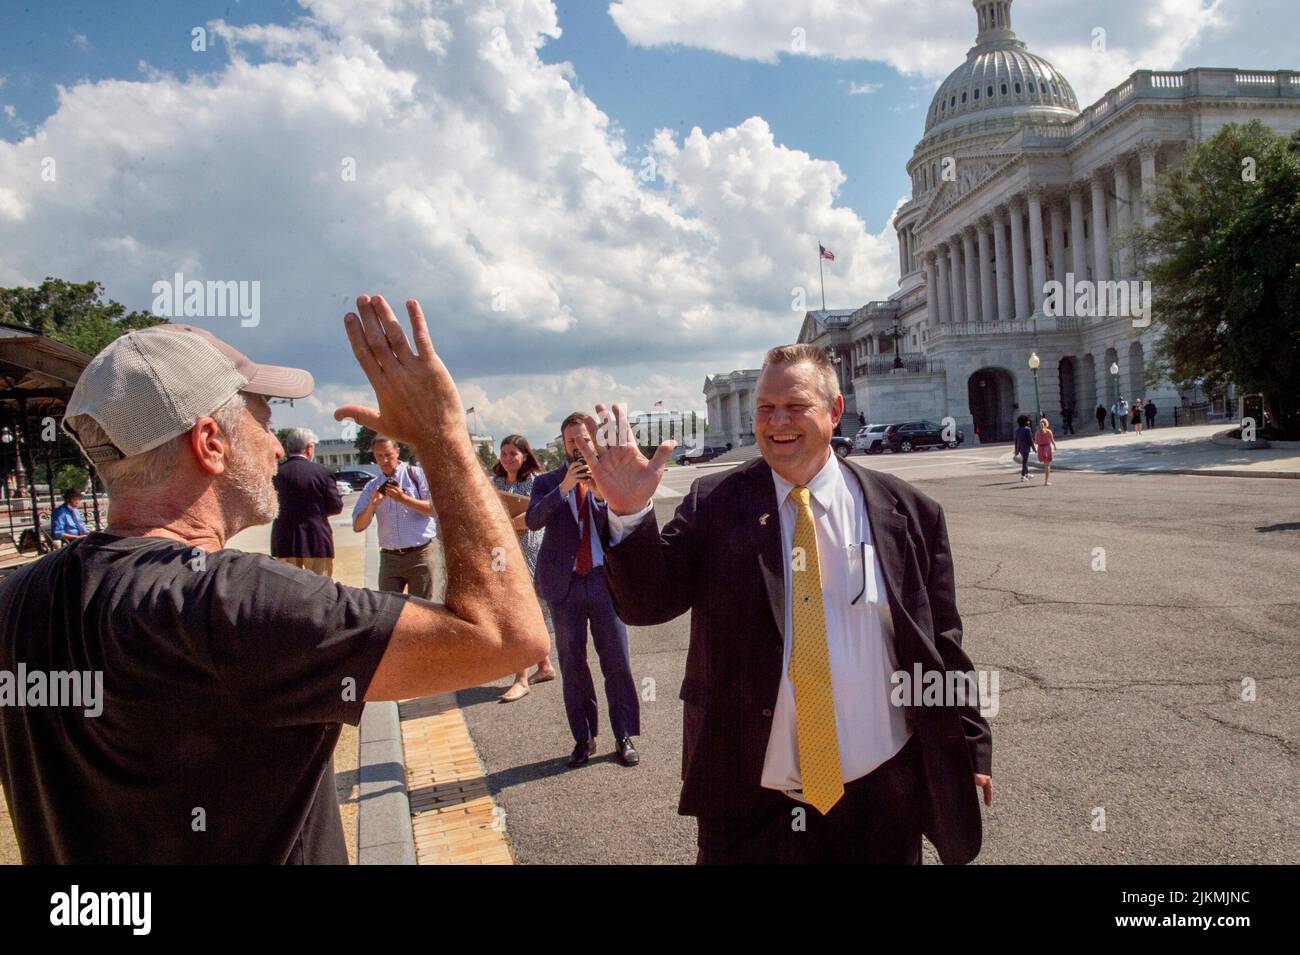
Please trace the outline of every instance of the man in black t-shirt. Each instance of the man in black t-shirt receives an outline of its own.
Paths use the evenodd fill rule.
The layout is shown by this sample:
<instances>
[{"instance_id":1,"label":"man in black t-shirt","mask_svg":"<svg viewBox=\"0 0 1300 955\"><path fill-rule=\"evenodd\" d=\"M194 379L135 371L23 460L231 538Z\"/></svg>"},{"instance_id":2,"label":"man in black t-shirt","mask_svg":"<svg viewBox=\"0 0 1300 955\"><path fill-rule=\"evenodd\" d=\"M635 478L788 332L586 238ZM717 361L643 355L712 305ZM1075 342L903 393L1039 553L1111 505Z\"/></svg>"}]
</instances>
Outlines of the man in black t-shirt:
<instances>
[{"instance_id":1,"label":"man in black t-shirt","mask_svg":"<svg viewBox=\"0 0 1300 955\"><path fill-rule=\"evenodd\" d=\"M379 409L345 406L335 414L411 443L430 467L430 493L443 519L448 560L457 566L444 605L342 585L270 558L224 549L230 535L275 516L273 480L281 448L270 429L268 397L305 398L314 383L305 371L256 364L209 333L166 324L125 334L92 359L70 399L64 425L97 467L111 497L108 528L25 567L0 583L0 775L25 863L347 863L331 757L343 722L357 724L364 701L401 699L475 685L518 670L547 652L548 636L514 533L474 453L455 386L433 349L418 303L407 302L416 351L383 298L362 296L344 322L354 352L376 391Z\"/></svg>"}]
</instances>

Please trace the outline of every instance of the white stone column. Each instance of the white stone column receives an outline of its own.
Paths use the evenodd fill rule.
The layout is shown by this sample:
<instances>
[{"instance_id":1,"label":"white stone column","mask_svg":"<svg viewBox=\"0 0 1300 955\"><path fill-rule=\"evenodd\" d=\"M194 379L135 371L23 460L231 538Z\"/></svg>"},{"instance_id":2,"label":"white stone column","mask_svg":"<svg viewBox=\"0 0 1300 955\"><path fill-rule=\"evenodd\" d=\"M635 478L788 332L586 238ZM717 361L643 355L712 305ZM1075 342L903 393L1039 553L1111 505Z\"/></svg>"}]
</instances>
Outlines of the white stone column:
<instances>
[{"instance_id":1,"label":"white stone column","mask_svg":"<svg viewBox=\"0 0 1300 955\"><path fill-rule=\"evenodd\" d=\"M1122 235L1132 222L1132 198L1127 157L1121 157L1114 163L1114 173L1116 204L1116 227L1117 235ZM1133 261L1130 241L1124 240L1118 251L1118 278L1125 279L1133 275Z\"/></svg>"},{"instance_id":2,"label":"white stone column","mask_svg":"<svg viewBox=\"0 0 1300 955\"><path fill-rule=\"evenodd\" d=\"M991 322L996 320L994 297L994 284L992 270L992 244L991 225L988 218L984 217L979 221L977 234L978 242L979 270L979 281L981 304L980 316L982 321Z\"/></svg>"},{"instance_id":3,"label":"white stone column","mask_svg":"<svg viewBox=\"0 0 1300 955\"><path fill-rule=\"evenodd\" d=\"M957 323L965 322L962 282L961 249L958 238L954 236L949 239L949 255L951 308L952 322Z\"/></svg>"},{"instance_id":4,"label":"white stone column","mask_svg":"<svg viewBox=\"0 0 1300 955\"><path fill-rule=\"evenodd\" d=\"M1110 280L1109 239L1106 223L1106 197L1103 180L1104 170L1098 170L1093 175L1091 181L1091 198L1092 232L1094 259L1094 270L1093 279L1098 282Z\"/></svg>"},{"instance_id":5,"label":"white stone column","mask_svg":"<svg viewBox=\"0 0 1300 955\"><path fill-rule=\"evenodd\" d=\"M1156 188L1156 163L1158 144L1153 141L1144 141L1139 146L1140 170L1140 185L1142 202L1143 222L1149 228L1153 223L1154 217L1150 210L1149 201Z\"/></svg>"},{"instance_id":6,"label":"white stone column","mask_svg":"<svg viewBox=\"0 0 1300 955\"><path fill-rule=\"evenodd\" d=\"M975 254L973 229L967 228L962 232L963 261L964 267L965 314L967 322L975 322L979 321L977 265Z\"/></svg>"},{"instance_id":7,"label":"white stone column","mask_svg":"<svg viewBox=\"0 0 1300 955\"><path fill-rule=\"evenodd\" d=\"M938 303L939 296L934 252L926 252L924 259L924 263L926 286L926 293L929 317L932 327L937 327L941 322L940 311Z\"/></svg>"},{"instance_id":8,"label":"white stone column","mask_svg":"<svg viewBox=\"0 0 1300 955\"><path fill-rule=\"evenodd\" d=\"M939 324L944 325L949 324L951 320L949 308L949 284L948 280L949 270L947 266L947 253L942 245L938 251L937 271L938 309Z\"/></svg>"},{"instance_id":9,"label":"white stone column","mask_svg":"<svg viewBox=\"0 0 1300 955\"><path fill-rule=\"evenodd\" d=\"M996 306L998 319L1002 321L1010 320L1013 315L1011 284L1009 271L1011 264L1006 246L1006 234L1008 222L1008 210L1004 207L998 207L994 213L994 235L997 301Z\"/></svg>"},{"instance_id":10,"label":"white stone column","mask_svg":"<svg viewBox=\"0 0 1300 955\"><path fill-rule=\"evenodd\" d=\"M1052 278L1056 281L1065 284L1068 267L1066 260L1064 239L1065 231L1063 207L1059 196L1052 196L1049 201L1050 241L1052 267Z\"/></svg>"},{"instance_id":11,"label":"white stone column","mask_svg":"<svg viewBox=\"0 0 1300 955\"><path fill-rule=\"evenodd\" d=\"M1087 255L1083 206L1084 188L1081 184L1076 183L1071 185L1069 190L1072 269L1076 283L1087 280Z\"/></svg>"},{"instance_id":12,"label":"white stone column","mask_svg":"<svg viewBox=\"0 0 1300 955\"><path fill-rule=\"evenodd\" d=\"M1028 194L1028 204L1031 275L1032 279L1029 298L1032 313L1037 314L1041 312L1044 289L1047 277L1042 209L1042 189L1031 189Z\"/></svg>"},{"instance_id":13,"label":"white stone column","mask_svg":"<svg viewBox=\"0 0 1300 955\"><path fill-rule=\"evenodd\" d=\"M1017 320L1027 319L1030 313L1029 280L1023 225L1023 200L1015 198L1010 205L1010 218L1013 274L1014 316Z\"/></svg>"}]
</instances>

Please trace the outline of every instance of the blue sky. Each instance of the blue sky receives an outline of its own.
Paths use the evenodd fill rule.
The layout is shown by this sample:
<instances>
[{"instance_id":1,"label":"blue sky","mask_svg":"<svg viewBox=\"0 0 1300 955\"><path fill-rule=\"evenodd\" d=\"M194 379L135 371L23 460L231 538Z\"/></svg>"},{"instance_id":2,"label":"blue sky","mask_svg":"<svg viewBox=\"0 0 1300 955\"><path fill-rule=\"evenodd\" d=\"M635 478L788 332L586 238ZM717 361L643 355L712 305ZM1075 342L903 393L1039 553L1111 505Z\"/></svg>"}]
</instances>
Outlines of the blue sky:
<instances>
[{"instance_id":1,"label":"blue sky","mask_svg":"<svg viewBox=\"0 0 1300 955\"><path fill-rule=\"evenodd\" d=\"M897 289L897 251L889 216L909 191L905 170L933 90L975 40L975 14L968 0L621 0L613 3L535 0L283 0L45 3L0 1L0 286L38 283L46 275L103 281L109 295L131 308L149 309L153 283L182 271L191 280L260 282L262 317L252 328L219 316L190 317L260 360L307 366L317 378L318 392L288 415L329 435L333 407L367 398L368 389L344 344L339 323L351 297L365 291L420 298L434 323L435 341L486 431L548 440L566 412L602 401L702 411L704 376L757 365L765 349L796 337L803 303L818 305L816 242L837 253L825 276L829 307L856 307ZM1012 19L1020 37L1064 72L1086 106L1138 67L1237 66L1264 69L1297 65L1293 0L1016 0ZM206 52L190 48L195 26L208 30Z\"/></svg>"}]
</instances>

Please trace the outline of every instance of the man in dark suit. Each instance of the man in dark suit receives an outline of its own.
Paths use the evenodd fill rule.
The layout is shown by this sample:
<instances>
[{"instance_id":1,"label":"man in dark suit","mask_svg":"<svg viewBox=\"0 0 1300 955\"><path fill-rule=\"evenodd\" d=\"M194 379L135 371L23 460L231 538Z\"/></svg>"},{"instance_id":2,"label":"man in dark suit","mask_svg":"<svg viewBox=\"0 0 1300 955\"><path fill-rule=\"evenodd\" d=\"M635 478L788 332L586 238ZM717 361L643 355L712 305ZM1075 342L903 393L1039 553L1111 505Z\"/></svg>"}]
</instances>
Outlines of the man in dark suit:
<instances>
[{"instance_id":1,"label":"man in dark suit","mask_svg":"<svg viewBox=\"0 0 1300 955\"><path fill-rule=\"evenodd\" d=\"M640 759L630 737L639 735L639 700L631 672L627 629L614 610L605 578L604 553L608 532L607 504L594 492L587 467L579 451L578 437L585 434L585 415L574 412L561 424L567 463L535 479L525 520L529 530L546 530L538 557L536 576L539 595L549 603L555 628L566 713L575 744L569 765L576 768L588 762L594 750L598 724L598 710L594 684L587 662L588 622L603 676L617 756L626 767L636 765Z\"/></svg>"},{"instance_id":2,"label":"man in dark suit","mask_svg":"<svg viewBox=\"0 0 1300 955\"><path fill-rule=\"evenodd\" d=\"M684 703L683 787L678 812L698 817L699 862L919 863L923 833L946 863L967 863L979 853L982 829L977 787L991 803L991 732L980 710L956 604L953 566L942 508L895 476L871 471L831 454L830 441L844 409L835 370L820 348L793 344L769 351L757 385L754 429L762 457L732 470L699 478L661 534L651 500L674 442L664 442L649 461L637 449L619 406L599 426L590 418L581 441L594 481L611 508L607 572L616 610L629 625L656 626L692 610L690 646L680 696ZM922 695L920 685L937 679L966 691Z\"/></svg>"},{"instance_id":3,"label":"man in dark suit","mask_svg":"<svg viewBox=\"0 0 1300 955\"><path fill-rule=\"evenodd\" d=\"M288 456L273 479L279 502L278 512L271 529L271 556L323 576L332 576L334 545L328 518L342 512L343 502L333 473L314 461L315 434L304 428L293 428L287 432L282 444Z\"/></svg>"}]
</instances>

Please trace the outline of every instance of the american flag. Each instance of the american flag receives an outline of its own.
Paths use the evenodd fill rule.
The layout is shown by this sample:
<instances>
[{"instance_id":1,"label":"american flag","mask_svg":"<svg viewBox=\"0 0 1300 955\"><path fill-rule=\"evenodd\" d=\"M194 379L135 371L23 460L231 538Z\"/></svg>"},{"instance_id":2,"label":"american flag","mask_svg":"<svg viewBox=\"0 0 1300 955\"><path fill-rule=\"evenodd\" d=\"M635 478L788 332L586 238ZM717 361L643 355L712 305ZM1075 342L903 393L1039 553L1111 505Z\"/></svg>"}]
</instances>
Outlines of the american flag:
<instances>
[{"instance_id":1,"label":"american flag","mask_svg":"<svg viewBox=\"0 0 1300 955\"><path fill-rule=\"evenodd\" d=\"M661 400L654 402L654 407L658 408L664 406L664 402Z\"/></svg>"},{"instance_id":2,"label":"american flag","mask_svg":"<svg viewBox=\"0 0 1300 955\"><path fill-rule=\"evenodd\" d=\"M819 248L820 258L832 261L836 260L835 259L834 253L827 249L819 243Z\"/></svg>"}]
</instances>

